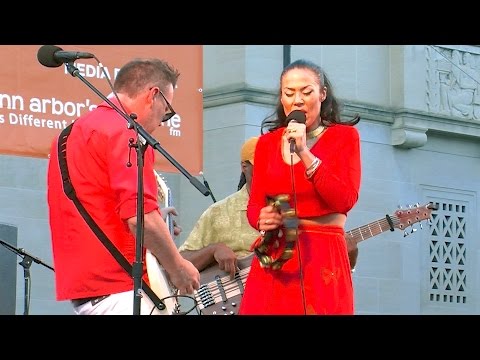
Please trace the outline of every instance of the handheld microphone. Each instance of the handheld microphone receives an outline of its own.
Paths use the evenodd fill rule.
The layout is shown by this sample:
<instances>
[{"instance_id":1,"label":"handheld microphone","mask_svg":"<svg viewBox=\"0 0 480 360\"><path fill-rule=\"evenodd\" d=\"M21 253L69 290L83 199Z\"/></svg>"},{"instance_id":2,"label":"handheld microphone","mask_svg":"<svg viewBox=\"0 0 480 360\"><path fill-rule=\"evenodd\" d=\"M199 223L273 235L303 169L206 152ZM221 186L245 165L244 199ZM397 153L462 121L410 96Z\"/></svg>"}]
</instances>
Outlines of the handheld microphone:
<instances>
[{"instance_id":1,"label":"handheld microphone","mask_svg":"<svg viewBox=\"0 0 480 360\"><path fill-rule=\"evenodd\" d=\"M288 115L286 119L288 123L291 122L295 122L305 124L306 122L306 117L305 113L299 110L294 110ZM295 150L295 142L294 138L289 140L290 144L290 153L293 153Z\"/></svg>"},{"instance_id":2,"label":"handheld microphone","mask_svg":"<svg viewBox=\"0 0 480 360\"><path fill-rule=\"evenodd\" d=\"M206 188L209 190L211 198L215 204L216 200L213 194L213 193L210 188L208 183L204 176L202 171L199 172L199 173L202 177L203 178L203 182Z\"/></svg>"},{"instance_id":3,"label":"handheld microphone","mask_svg":"<svg viewBox=\"0 0 480 360\"><path fill-rule=\"evenodd\" d=\"M44 45L38 50L37 54L37 58L40 63L41 64L47 67L58 67L65 63L74 61L78 59L82 59L95 58L95 55L87 52L83 52L65 51L59 47L51 45Z\"/></svg>"}]
</instances>

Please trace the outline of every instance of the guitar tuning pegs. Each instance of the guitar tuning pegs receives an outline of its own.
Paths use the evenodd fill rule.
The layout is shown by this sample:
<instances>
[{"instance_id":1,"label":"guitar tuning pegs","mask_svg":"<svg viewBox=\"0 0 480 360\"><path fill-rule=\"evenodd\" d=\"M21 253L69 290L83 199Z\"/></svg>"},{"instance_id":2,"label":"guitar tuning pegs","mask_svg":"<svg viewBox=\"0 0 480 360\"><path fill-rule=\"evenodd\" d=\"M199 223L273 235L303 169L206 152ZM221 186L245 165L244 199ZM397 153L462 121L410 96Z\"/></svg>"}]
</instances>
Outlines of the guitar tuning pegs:
<instances>
[{"instance_id":1,"label":"guitar tuning pegs","mask_svg":"<svg viewBox=\"0 0 480 360\"><path fill-rule=\"evenodd\" d=\"M417 229L416 228L412 226L411 232L409 233L413 233L417 231Z\"/></svg>"},{"instance_id":2,"label":"guitar tuning pegs","mask_svg":"<svg viewBox=\"0 0 480 360\"><path fill-rule=\"evenodd\" d=\"M396 206L399 208L397 209L402 209L402 206L400 205Z\"/></svg>"},{"instance_id":3,"label":"guitar tuning pegs","mask_svg":"<svg viewBox=\"0 0 480 360\"><path fill-rule=\"evenodd\" d=\"M403 236L405 237L409 235L409 233L405 230L403 234L405 234Z\"/></svg>"}]
</instances>

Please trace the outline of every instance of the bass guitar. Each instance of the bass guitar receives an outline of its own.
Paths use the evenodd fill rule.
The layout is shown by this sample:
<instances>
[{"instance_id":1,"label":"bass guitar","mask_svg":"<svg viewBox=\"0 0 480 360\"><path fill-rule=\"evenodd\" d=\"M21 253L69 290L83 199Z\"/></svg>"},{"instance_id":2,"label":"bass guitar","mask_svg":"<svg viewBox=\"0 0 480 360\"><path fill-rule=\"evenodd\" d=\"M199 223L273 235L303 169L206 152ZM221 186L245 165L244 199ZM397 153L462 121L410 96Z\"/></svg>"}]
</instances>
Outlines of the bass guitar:
<instances>
[{"instance_id":1,"label":"bass guitar","mask_svg":"<svg viewBox=\"0 0 480 360\"><path fill-rule=\"evenodd\" d=\"M238 265L239 269L232 280L224 271L218 269L218 264L210 267L200 273L202 286L195 292L195 298L199 312L205 315L234 315L238 313L239 306L244 290L245 283L248 276L254 253L238 261ZM432 210L437 210L437 205L430 202L423 206L416 205L407 209L402 209L398 210L392 215L387 215L383 218L351 230L345 232L346 243L350 243L349 248L353 245L389 230L399 229L404 230L414 224L425 220L430 219ZM410 233L404 232L404 237Z\"/></svg>"}]
</instances>

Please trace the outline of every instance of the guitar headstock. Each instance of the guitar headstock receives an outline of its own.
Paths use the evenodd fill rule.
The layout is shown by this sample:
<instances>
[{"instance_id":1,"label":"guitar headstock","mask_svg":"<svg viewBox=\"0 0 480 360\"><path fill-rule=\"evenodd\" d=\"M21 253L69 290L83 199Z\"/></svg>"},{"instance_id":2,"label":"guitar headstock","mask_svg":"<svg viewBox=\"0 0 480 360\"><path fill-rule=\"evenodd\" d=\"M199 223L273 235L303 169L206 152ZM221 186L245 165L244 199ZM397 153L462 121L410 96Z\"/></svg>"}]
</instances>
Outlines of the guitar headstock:
<instances>
[{"instance_id":1,"label":"guitar headstock","mask_svg":"<svg viewBox=\"0 0 480 360\"><path fill-rule=\"evenodd\" d=\"M396 211L395 214L397 221L399 222L392 225L396 228L403 229L414 224L431 218L432 211L438 209L438 205L430 202L422 206L417 204L406 209L401 209Z\"/></svg>"}]
</instances>

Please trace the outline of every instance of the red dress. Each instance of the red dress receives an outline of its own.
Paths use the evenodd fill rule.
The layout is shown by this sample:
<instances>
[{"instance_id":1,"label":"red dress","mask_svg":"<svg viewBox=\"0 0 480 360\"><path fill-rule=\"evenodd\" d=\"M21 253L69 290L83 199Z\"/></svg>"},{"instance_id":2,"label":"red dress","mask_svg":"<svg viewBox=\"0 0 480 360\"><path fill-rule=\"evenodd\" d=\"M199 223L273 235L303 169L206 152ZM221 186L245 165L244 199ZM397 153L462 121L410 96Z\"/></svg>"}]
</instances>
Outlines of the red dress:
<instances>
[{"instance_id":1,"label":"red dress","mask_svg":"<svg viewBox=\"0 0 480 360\"><path fill-rule=\"evenodd\" d=\"M261 267L257 257L253 259L239 311L241 315L283 314L287 315L314 314L354 314L353 287L344 232L341 226L298 226L298 236L292 257L278 270ZM355 127L344 125L335 125L328 128L310 150L315 155L322 161L313 177L308 180L305 176L305 166L300 162L292 166L284 162L282 155L282 136L284 128L262 135L257 143L255 155L255 164L247 213L250 224L256 228L260 209L266 205L266 198L286 194L290 195L290 206L294 208L291 174L293 170L296 199L296 214L299 219L334 213L346 214L357 203L361 177L360 144L359 133Z\"/></svg>"}]
</instances>

